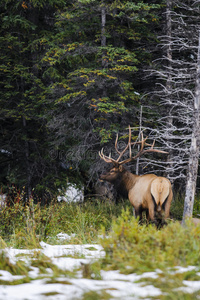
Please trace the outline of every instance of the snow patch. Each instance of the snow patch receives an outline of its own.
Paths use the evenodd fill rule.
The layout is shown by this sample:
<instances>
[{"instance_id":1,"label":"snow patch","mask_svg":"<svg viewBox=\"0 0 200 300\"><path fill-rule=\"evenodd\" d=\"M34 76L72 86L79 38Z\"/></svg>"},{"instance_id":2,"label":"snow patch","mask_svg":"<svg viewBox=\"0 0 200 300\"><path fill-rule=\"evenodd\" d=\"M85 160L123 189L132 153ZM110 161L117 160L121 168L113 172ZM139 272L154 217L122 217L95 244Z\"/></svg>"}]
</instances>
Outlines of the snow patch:
<instances>
[{"instance_id":1,"label":"snow patch","mask_svg":"<svg viewBox=\"0 0 200 300\"><path fill-rule=\"evenodd\" d=\"M73 202L83 202L84 198L84 187L79 188L74 184L69 184L65 191L59 190L60 194L57 198L58 201Z\"/></svg>"},{"instance_id":2,"label":"snow patch","mask_svg":"<svg viewBox=\"0 0 200 300\"><path fill-rule=\"evenodd\" d=\"M48 269L44 279L37 280L39 273L39 268L30 266L29 276L33 279L30 283L15 285L1 285L0 294L0 299L9 300L68 300L81 299L85 292L93 291L100 292L104 289L108 294L115 299L121 299L132 300L141 297L148 299L148 297L158 297L161 295L161 291L157 288L151 285L144 285L143 281L139 283L137 282L143 278L157 278L162 271L157 269L155 272L147 272L140 275L134 274L125 275L116 270L114 271L105 271L101 270L101 276L102 280L96 280L82 278L82 272L79 271L76 278L63 277L63 275L56 278L57 283L48 283L48 281L52 275L52 270ZM6 253L12 262L16 262L19 258L30 262L31 258L31 255L34 255L35 251L39 251L50 258L53 263L63 270L73 270L80 267L83 264L87 264L101 257L105 257L105 252L101 246L96 244L74 245L50 245L44 242L40 242L41 248L32 250L7 248ZM200 281L183 281L184 287L178 288L185 292L190 293L200 290ZM23 278L23 276L14 276L9 272L1 270L0 273L0 279L3 281L13 281L17 279ZM188 266L187 268L177 267L175 272L187 272L196 268L193 266ZM61 233L59 233L58 238L70 240L71 236Z\"/></svg>"}]
</instances>

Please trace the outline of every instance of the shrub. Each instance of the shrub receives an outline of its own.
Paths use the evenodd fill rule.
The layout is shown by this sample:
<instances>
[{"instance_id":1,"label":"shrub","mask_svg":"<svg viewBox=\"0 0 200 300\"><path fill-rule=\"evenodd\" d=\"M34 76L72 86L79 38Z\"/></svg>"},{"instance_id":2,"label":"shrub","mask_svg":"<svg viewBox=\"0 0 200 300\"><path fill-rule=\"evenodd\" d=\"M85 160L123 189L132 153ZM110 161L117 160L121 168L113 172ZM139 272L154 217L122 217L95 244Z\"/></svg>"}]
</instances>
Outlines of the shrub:
<instances>
[{"instance_id":1,"label":"shrub","mask_svg":"<svg viewBox=\"0 0 200 300\"><path fill-rule=\"evenodd\" d=\"M40 203L34 204L30 198L30 201L25 204L21 201L15 203L11 206L4 207L0 212L0 234L7 244L19 248L34 248L39 247L39 241L43 240L49 242L51 241L56 242L56 235L61 232L64 232L70 235L75 233L75 237L69 243L87 243L96 242L98 238L98 233L102 225L108 230L110 228L112 217L118 215L125 204L118 205L112 204L94 199L90 202L80 204L78 203L64 203L53 202L48 205L42 206Z\"/></svg>"},{"instance_id":2,"label":"shrub","mask_svg":"<svg viewBox=\"0 0 200 300\"><path fill-rule=\"evenodd\" d=\"M107 267L109 266L113 269L119 269L126 273L150 271L157 268L162 269L169 267L177 266L200 265L200 227L195 226L188 221L186 226L183 228L179 222L171 222L166 226L158 231L154 225L144 226L139 225L137 221L130 214L128 210L125 210L120 217L113 221L111 230L107 238L104 228L102 231L104 237L101 241L102 246L106 252L106 256L103 262Z\"/></svg>"}]
</instances>

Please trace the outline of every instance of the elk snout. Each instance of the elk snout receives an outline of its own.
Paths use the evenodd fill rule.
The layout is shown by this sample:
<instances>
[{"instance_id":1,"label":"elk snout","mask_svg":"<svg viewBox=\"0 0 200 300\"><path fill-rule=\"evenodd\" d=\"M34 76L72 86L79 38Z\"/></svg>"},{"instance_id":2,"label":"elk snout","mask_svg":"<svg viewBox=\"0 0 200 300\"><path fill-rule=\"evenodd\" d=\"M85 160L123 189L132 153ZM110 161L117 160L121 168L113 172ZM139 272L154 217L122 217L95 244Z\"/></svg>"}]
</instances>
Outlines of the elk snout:
<instances>
[{"instance_id":1,"label":"elk snout","mask_svg":"<svg viewBox=\"0 0 200 300\"><path fill-rule=\"evenodd\" d=\"M100 182L104 182L103 174L99 176L99 180Z\"/></svg>"}]
</instances>

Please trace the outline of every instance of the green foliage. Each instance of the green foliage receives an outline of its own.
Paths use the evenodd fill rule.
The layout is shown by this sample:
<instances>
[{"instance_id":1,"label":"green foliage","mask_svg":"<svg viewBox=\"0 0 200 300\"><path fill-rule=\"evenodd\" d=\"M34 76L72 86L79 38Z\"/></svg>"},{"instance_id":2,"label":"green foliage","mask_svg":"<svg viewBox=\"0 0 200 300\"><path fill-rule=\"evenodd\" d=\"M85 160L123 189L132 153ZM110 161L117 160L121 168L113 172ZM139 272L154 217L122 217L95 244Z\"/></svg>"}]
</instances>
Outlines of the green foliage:
<instances>
[{"instance_id":1,"label":"green foliage","mask_svg":"<svg viewBox=\"0 0 200 300\"><path fill-rule=\"evenodd\" d=\"M5 249L7 246L5 242L1 236L0 237L0 249Z\"/></svg>"},{"instance_id":2,"label":"green foliage","mask_svg":"<svg viewBox=\"0 0 200 300\"><path fill-rule=\"evenodd\" d=\"M70 243L81 244L94 242L98 240L98 233L102 225L108 230L111 225L111 218L118 213L120 213L122 206L117 206L113 204L106 203L95 200L89 204L87 202L82 204L70 203L61 203L53 202L49 205L42 206L38 203L34 205L32 201L24 205L22 201L11 206L4 207L0 212L0 234L4 240L2 248L5 242L10 245L17 248L27 248L31 249L36 248L40 248L39 241L46 240L51 243L57 241L55 237L59 232L64 232L70 235L75 234L70 241Z\"/></svg>"},{"instance_id":3,"label":"green foliage","mask_svg":"<svg viewBox=\"0 0 200 300\"><path fill-rule=\"evenodd\" d=\"M170 210L170 214L172 218L173 219L178 220L182 220L184 205L184 194L174 193L174 197L172 202ZM200 196L198 192L195 197L194 204L193 213L193 217L199 217L200 213Z\"/></svg>"},{"instance_id":4,"label":"green foliage","mask_svg":"<svg viewBox=\"0 0 200 300\"><path fill-rule=\"evenodd\" d=\"M75 237L69 241L77 244L78 243L89 243L97 241L98 237L98 232L103 224L107 230L109 229L111 224L111 217L121 210L121 206L117 207L113 204L106 203L95 200L94 202L86 203L88 202L78 205L73 203L69 204L64 203L56 204L54 207L52 217L50 222L46 229L49 236L51 236L63 231L70 235L75 233Z\"/></svg>"},{"instance_id":5,"label":"green foliage","mask_svg":"<svg viewBox=\"0 0 200 300\"><path fill-rule=\"evenodd\" d=\"M39 268L40 273L43 274L47 273L47 270L45 269L49 268L55 273L53 274L58 274L60 270L52 263L51 259L39 251L36 251L32 257L31 266Z\"/></svg>"},{"instance_id":6,"label":"green foliage","mask_svg":"<svg viewBox=\"0 0 200 300\"><path fill-rule=\"evenodd\" d=\"M57 82L51 85L54 95L59 88L61 96L55 98L56 108L56 114L60 114L59 123L59 129L63 109L71 108L69 117L76 116L75 119L78 127L87 130L83 121L89 117L93 125L94 131L96 133L100 132L99 137L102 142L109 141L108 135L106 138L102 137L102 130L107 130L116 123L119 125L121 118L138 106L139 94L135 92L135 88L133 83L136 79L136 73L138 70L138 65L149 57L145 50L144 43L140 51L134 50L134 42L137 40L138 45L142 39L150 38L150 32L146 23L156 22L151 15L155 15L156 10L161 6L157 4L145 4L142 2L133 3L129 1L119 1L112 3L106 1L102 3L97 1L84 1L73 1L73 5L58 13L56 25L58 31L51 44L42 61L46 69L45 74L49 74L52 80ZM106 44L102 46L101 18L99 17L103 6L105 7L107 18L105 32ZM56 66L56 72L52 72L52 66ZM142 30L140 27L142 21ZM53 126L57 126L55 122ZM79 108L81 104L82 109Z\"/></svg>"},{"instance_id":7,"label":"green foliage","mask_svg":"<svg viewBox=\"0 0 200 300\"><path fill-rule=\"evenodd\" d=\"M27 230L27 227L26 229L22 229L17 232L15 232L10 236L10 240L9 242L13 247L21 249L31 249L40 248L39 240L34 231Z\"/></svg>"},{"instance_id":8,"label":"green foliage","mask_svg":"<svg viewBox=\"0 0 200 300\"><path fill-rule=\"evenodd\" d=\"M195 197L193 211L193 216L195 217L199 217L200 213L200 193L199 195L198 191Z\"/></svg>"},{"instance_id":9,"label":"green foliage","mask_svg":"<svg viewBox=\"0 0 200 300\"><path fill-rule=\"evenodd\" d=\"M33 190L37 196L36 200L45 198L57 192L58 185L62 185L71 174L68 165L78 171L72 178L76 181L80 174L84 172L84 182L88 179L88 169L93 167L91 163L96 159L71 158L68 150L73 146L73 154L90 150L95 151L100 143L110 142L113 133L123 124L130 122L130 116L135 118L140 99L137 87L142 84L138 76L141 67L150 63L151 57L149 49L154 41L154 35L152 30L158 22L157 14L160 9L160 4L137 1L108 1L86 0L82 1L46 0L19 1L9 0L2 0L0 4L0 49L1 53L0 64L0 123L2 140L0 146L0 163L2 172L0 178L1 186L6 187L14 184L21 189L25 186L25 193L29 198ZM106 22L104 32L102 28L101 13L104 6L106 13ZM59 156L50 157L54 151L65 153L64 158ZM107 42L102 43L103 36Z\"/></svg>"},{"instance_id":10,"label":"green foliage","mask_svg":"<svg viewBox=\"0 0 200 300\"><path fill-rule=\"evenodd\" d=\"M160 299L195 299L200 293L188 294L178 288L184 287L184 280L191 281L199 280L200 258L200 226L193 226L189 219L184 228L178 221L170 221L167 226L159 230L153 225L146 226L140 225L130 213L126 206L130 207L130 203L112 204L95 199L91 199L90 203L75 204L61 203L52 203L43 207L39 203L35 204L31 201L25 205L20 201L12 206L7 206L0 211L0 231L8 246L33 249L39 247L39 241L43 240L49 243L81 243L95 243L100 241L105 251L106 256L92 263L82 265L79 271L83 278L101 280L101 270L120 270L123 274L142 273L148 271L154 271L156 276L146 274L137 283L144 286L152 285L161 291ZM66 276L75 276L75 273L62 271L52 263L51 259L47 257L37 250L29 254L30 262L29 267L20 260L15 264L11 263L4 249L0 258L0 269L9 271L14 275L23 275L22 279L11 282L0 281L0 284L18 284L28 282L32 279L27 275L31 267L39 268L39 276L44 276L48 273L47 284L56 283L71 284L66 280ZM103 289L97 292L88 291L83 295L83 299L110 299L109 289ZM58 241L56 235L61 232L67 233L72 236L71 240ZM184 267L195 266L193 270L186 269L183 273L178 271L180 266ZM52 269L52 274L46 271Z\"/></svg>"},{"instance_id":11,"label":"green foliage","mask_svg":"<svg viewBox=\"0 0 200 300\"><path fill-rule=\"evenodd\" d=\"M182 227L179 222L170 222L167 226L160 230L157 230L155 226L150 225L146 227L138 224L134 217L130 216L129 211L124 211L120 217L113 221L111 230L108 236L102 239L101 243L106 252L106 257L103 262L108 268L119 269L126 273L151 271L157 269L157 268L163 270L170 267L179 266L185 266L192 265L199 266L200 256L200 226L194 226L189 220L186 227ZM105 229L102 234L106 235Z\"/></svg>"},{"instance_id":12,"label":"green foliage","mask_svg":"<svg viewBox=\"0 0 200 300\"><path fill-rule=\"evenodd\" d=\"M183 195L177 193L177 195L175 192L173 199L170 210L170 214L173 219L178 220L182 220L184 205L184 199Z\"/></svg>"},{"instance_id":13,"label":"green foliage","mask_svg":"<svg viewBox=\"0 0 200 300\"><path fill-rule=\"evenodd\" d=\"M108 292L104 291L97 292L95 291L91 291L84 293L82 300L107 300L111 299L111 297Z\"/></svg>"},{"instance_id":14,"label":"green foliage","mask_svg":"<svg viewBox=\"0 0 200 300\"><path fill-rule=\"evenodd\" d=\"M48 15L52 15L56 5L60 3L59 8L64 1L51 0L53 1L11 1L1 1L0 8L1 25L0 26L0 48L1 52L0 65L0 103L1 111L0 115L1 119L1 143L0 162L2 171L0 180L5 186L15 184L21 189L25 186L26 193L30 196L30 192L40 181L40 184L44 183L45 177L54 164L50 164L48 146L48 134L46 126L47 119L45 115L48 105L46 98L48 88L39 73L39 68L38 61L43 52L43 46L48 40L48 31L45 30L47 25L43 13L48 8ZM52 25L48 24L49 30L52 30ZM43 170L41 174L41 165ZM45 168L47 172L43 172Z\"/></svg>"},{"instance_id":15,"label":"green foliage","mask_svg":"<svg viewBox=\"0 0 200 300\"><path fill-rule=\"evenodd\" d=\"M9 258L6 254L6 252L2 251L0 254L0 270L5 270L9 272L14 275L28 275L29 267L27 267L25 263L21 261L17 261L16 264L11 263Z\"/></svg>"},{"instance_id":16,"label":"green foliage","mask_svg":"<svg viewBox=\"0 0 200 300\"><path fill-rule=\"evenodd\" d=\"M199 292L189 293L183 291L184 283L183 285L184 280L195 281L195 280L199 281L199 277L197 274L196 270L191 271L179 272L175 272L178 270L171 270L168 272L159 272L157 278L150 278L143 279L138 282L140 282L144 285L152 285L155 287L160 289L162 293L159 297L159 299L163 300L184 299L188 300L197 299L197 294L198 296Z\"/></svg>"}]
</instances>

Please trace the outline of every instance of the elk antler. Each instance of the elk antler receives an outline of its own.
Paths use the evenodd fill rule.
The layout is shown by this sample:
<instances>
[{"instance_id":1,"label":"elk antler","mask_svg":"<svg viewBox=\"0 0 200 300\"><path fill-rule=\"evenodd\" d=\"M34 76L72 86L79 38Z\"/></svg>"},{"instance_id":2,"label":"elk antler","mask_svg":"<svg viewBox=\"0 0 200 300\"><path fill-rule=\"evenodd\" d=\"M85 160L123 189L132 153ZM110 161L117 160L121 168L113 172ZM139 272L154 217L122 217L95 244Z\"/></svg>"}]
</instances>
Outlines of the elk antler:
<instances>
[{"instance_id":1,"label":"elk antler","mask_svg":"<svg viewBox=\"0 0 200 300\"><path fill-rule=\"evenodd\" d=\"M129 124L129 136L128 143L124 149L120 152L118 148L118 133L117 135L115 143L115 149L119 156L116 160L112 158L111 159L111 154L108 156L104 155L103 151L103 147L100 153L99 154L100 158L104 160L104 161L108 163L112 163L117 166L120 165L130 162L136 159L141 156L145 153L149 152L153 152L166 154L169 153L161 150L155 149L154 150L155 140L154 140L152 144L145 143L148 137L147 136L144 140L143 133L141 133L141 141L137 142L131 142L131 128ZM134 156L132 156L132 151L131 147L134 145L140 145L140 149L138 153ZM129 158L124 160L120 162L120 160L124 154L129 148ZM144 145L145 146L151 147L147 149L144 149Z\"/></svg>"}]
</instances>

